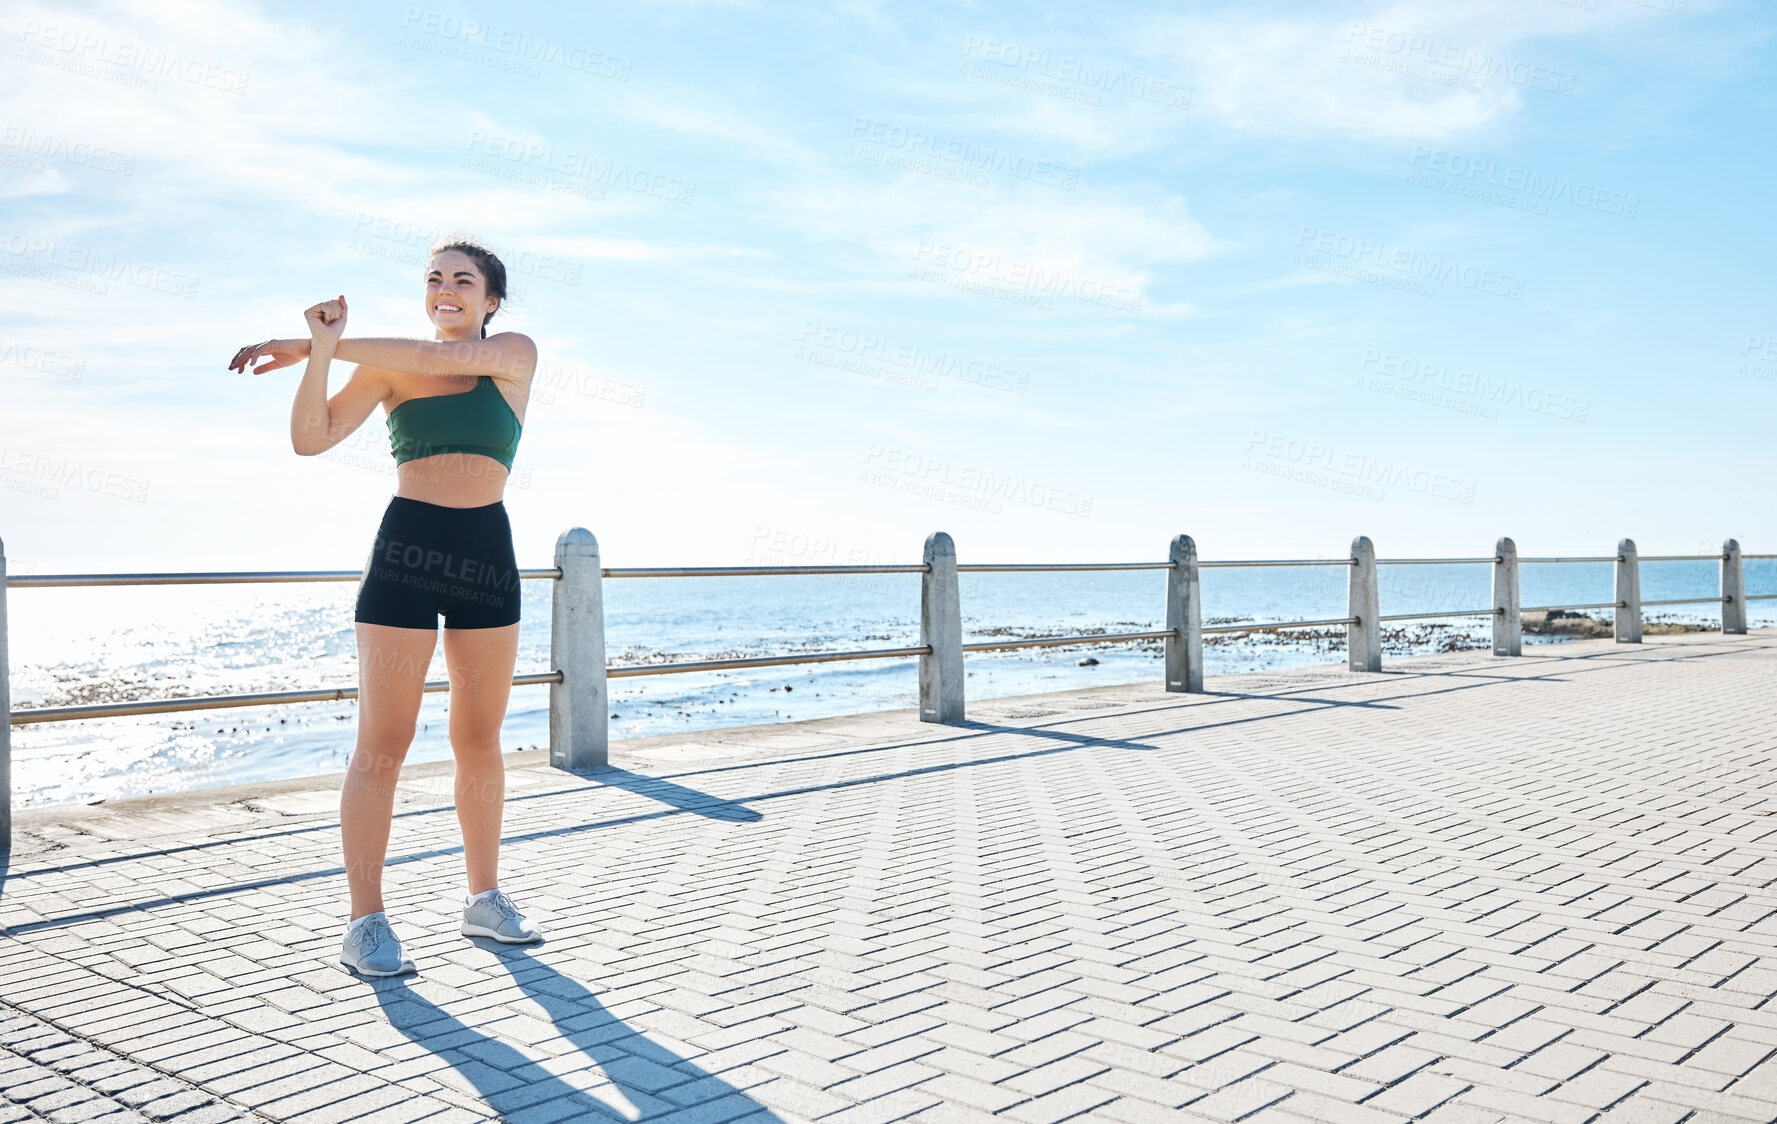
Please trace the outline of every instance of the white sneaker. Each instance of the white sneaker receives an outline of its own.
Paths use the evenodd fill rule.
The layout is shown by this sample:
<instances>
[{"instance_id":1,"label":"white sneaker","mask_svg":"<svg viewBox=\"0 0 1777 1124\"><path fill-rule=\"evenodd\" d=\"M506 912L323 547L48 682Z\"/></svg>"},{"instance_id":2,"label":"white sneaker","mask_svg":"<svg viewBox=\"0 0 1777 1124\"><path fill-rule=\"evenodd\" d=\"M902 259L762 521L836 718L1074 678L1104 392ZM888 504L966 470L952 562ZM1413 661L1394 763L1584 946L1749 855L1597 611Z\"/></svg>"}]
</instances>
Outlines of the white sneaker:
<instances>
[{"instance_id":1,"label":"white sneaker","mask_svg":"<svg viewBox=\"0 0 1777 1124\"><path fill-rule=\"evenodd\" d=\"M496 888L489 896L476 900L465 906L461 932L465 935L491 938L503 943L524 944L540 942L543 938L541 931L520 913L509 897Z\"/></svg>"},{"instance_id":2,"label":"white sneaker","mask_svg":"<svg viewBox=\"0 0 1777 1124\"><path fill-rule=\"evenodd\" d=\"M406 957L403 946L392 930L385 915L379 911L349 923L342 944L340 963L349 970L365 976L382 977L412 973L416 970L412 961Z\"/></svg>"}]
</instances>

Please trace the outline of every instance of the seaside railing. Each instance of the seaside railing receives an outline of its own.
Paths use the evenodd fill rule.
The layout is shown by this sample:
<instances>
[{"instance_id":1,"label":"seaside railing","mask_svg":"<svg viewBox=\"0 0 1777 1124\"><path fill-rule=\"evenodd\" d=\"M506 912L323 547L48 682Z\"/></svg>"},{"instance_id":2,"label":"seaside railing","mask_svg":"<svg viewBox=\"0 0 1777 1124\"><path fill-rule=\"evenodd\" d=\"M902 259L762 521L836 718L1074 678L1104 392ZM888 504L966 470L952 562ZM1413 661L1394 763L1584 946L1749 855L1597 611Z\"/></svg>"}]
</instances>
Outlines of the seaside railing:
<instances>
[{"instance_id":1,"label":"seaside railing","mask_svg":"<svg viewBox=\"0 0 1777 1124\"><path fill-rule=\"evenodd\" d=\"M1776 559L1777 554L1743 555L1736 540L1728 539L1719 555L1638 555L1634 541L1624 538L1610 556L1520 557L1512 538L1500 538L1492 556L1378 559L1368 537L1354 538L1349 556L1325 559L1200 560L1191 536L1176 536L1165 561L1117 563L959 564L951 536L938 531L927 538L920 564L631 568L604 568L595 536L579 527L558 536L554 567L519 570L519 579L554 581L551 618L551 671L514 675L512 686L550 685L550 764L568 770L596 769L608 763L608 679L863 660L918 658L919 719L952 725L964 721L964 656L974 652L1163 640L1165 691L1202 692L1204 635L1345 627L1348 665L1352 671L1380 672L1383 623L1468 617L1492 617L1492 653L1501 657L1522 655L1522 613L1613 609L1613 635L1617 642L1640 643L1645 607L1719 603L1722 632L1745 634L1747 601L1777 598L1777 594L1744 593L1743 558ZM859 574L921 574L920 644L904 647L621 666L606 664L602 582L607 579ZM1064 635L962 643L959 573L1161 570L1168 572L1164 629L1126 633ZM358 581L363 571L327 571L9 575L0 542L0 706L11 718L0 730L0 852L9 848L11 835L10 729L18 725L237 707L355 699L356 687L186 697L54 707L10 707L6 590L24 588ZM1347 616L1327 619L1202 625L1200 572L1209 568L1344 567L1349 571ZM1493 566L1492 604L1486 607L1397 614L1381 614L1377 575L1383 565L1479 565ZM1529 607L1519 605L1519 567L1523 563L1614 563L1616 596L1611 602ZM1720 561L1718 596L1644 601L1639 594L1641 562ZM447 691L449 680L426 681L424 692Z\"/></svg>"}]
</instances>

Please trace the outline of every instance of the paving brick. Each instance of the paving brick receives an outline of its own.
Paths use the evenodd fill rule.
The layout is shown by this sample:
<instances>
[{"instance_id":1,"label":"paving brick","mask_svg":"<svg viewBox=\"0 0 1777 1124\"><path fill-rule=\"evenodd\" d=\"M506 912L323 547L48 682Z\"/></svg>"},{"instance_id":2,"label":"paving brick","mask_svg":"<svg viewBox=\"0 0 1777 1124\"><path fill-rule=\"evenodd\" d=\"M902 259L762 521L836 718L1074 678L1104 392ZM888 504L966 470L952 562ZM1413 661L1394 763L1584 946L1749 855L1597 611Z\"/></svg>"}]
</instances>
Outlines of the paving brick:
<instances>
[{"instance_id":1,"label":"paving brick","mask_svg":"<svg viewBox=\"0 0 1777 1124\"><path fill-rule=\"evenodd\" d=\"M44 1117L59 1116L69 1112L78 1112L82 1105L96 1105L106 1103L89 1090L78 1086L70 1085L39 1095L33 1095L28 1102L31 1112Z\"/></svg>"},{"instance_id":2,"label":"paving brick","mask_svg":"<svg viewBox=\"0 0 1777 1124\"><path fill-rule=\"evenodd\" d=\"M1562 1101L1597 1110L1609 1109L1626 1100L1649 1083L1645 1078L1620 1072L1600 1065L1546 1093L1549 1099Z\"/></svg>"},{"instance_id":3,"label":"paving brick","mask_svg":"<svg viewBox=\"0 0 1777 1124\"><path fill-rule=\"evenodd\" d=\"M1603 1052L1571 1044L1564 1040L1540 1049L1512 1068L1518 1071L1528 1073L1560 1082L1569 1082L1609 1056Z\"/></svg>"},{"instance_id":4,"label":"paving brick","mask_svg":"<svg viewBox=\"0 0 1777 1124\"><path fill-rule=\"evenodd\" d=\"M1288 1116L1298 1120L1333 1122L1337 1124L1406 1124L1412 1118L1368 1104L1360 1104L1310 1091L1297 1090L1292 1096L1277 1105L1274 1112L1261 1112L1255 1119Z\"/></svg>"},{"instance_id":5,"label":"paving brick","mask_svg":"<svg viewBox=\"0 0 1777 1124\"><path fill-rule=\"evenodd\" d=\"M1497 1086L1475 1086L1462 1095L1465 1105L1498 1111L1516 1120L1547 1122L1551 1124L1566 1124L1574 1118L1575 1110L1573 1104L1525 1094Z\"/></svg>"},{"instance_id":6,"label":"paving brick","mask_svg":"<svg viewBox=\"0 0 1777 1124\"><path fill-rule=\"evenodd\" d=\"M1415 1044L1402 1043L1390 1046L1343 1068L1338 1072L1345 1076L1380 1086L1391 1086L1438 1061L1444 1055L1422 1048Z\"/></svg>"},{"instance_id":7,"label":"paving brick","mask_svg":"<svg viewBox=\"0 0 1777 1124\"><path fill-rule=\"evenodd\" d=\"M1709 1070L1737 1077L1742 1076L1777 1053L1777 1042L1767 1037L1763 1041L1730 1030L1706 1044L1685 1060L1685 1066Z\"/></svg>"},{"instance_id":8,"label":"paving brick","mask_svg":"<svg viewBox=\"0 0 1777 1124\"><path fill-rule=\"evenodd\" d=\"M226 1104L213 1101L181 1113L175 1119L178 1124L231 1124L238 1121L246 1121L251 1119L235 1108ZM419 1118L409 1116L398 1122L393 1120L376 1121L375 1124L405 1124L405 1121ZM354 1124L369 1124L366 1120L354 1117ZM436 1106L424 1106L428 1114L436 1110Z\"/></svg>"},{"instance_id":9,"label":"paving brick","mask_svg":"<svg viewBox=\"0 0 1777 1124\"><path fill-rule=\"evenodd\" d=\"M1731 1024L1723 1020L1704 1017L1687 1013L1682 1013L1666 1019L1649 1030L1645 1036L1650 1041L1670 1044L1690 1050L1698 1049L1729 1028Z\"/></svg>"},{"instance_id":10,"label":"paving brick","mask_svg":"<svg viewBox=\"0 0 1777 1124\"><path fill-rule=\"evenodd\" d=\"M1375 1108L1415 1118L1425 1116L1461 1095L1472 1086L1470 1081L1445 1073L1440 1073L1428 1069L1416 1072L1378 1092L1363 1103Z\"/></svg>"},{"instance_id":11,"label":"paving brick","mask_svg":"<svg viewBox=\"0 0 1777 1124\"><path fill-rule=\"evenodd\" d=\"M945 1104L963 1105L989 1113L997 1113L1013 1105L1031 1099L1031 1095L1021 1091L988 1083L956 1073L941 1073L919 1085L921 1091L941 1098Z\"/></svg>"},{"instance_id":12,"label":"paving brick","mask_svg":"<svg viewBox=\"0 0 1777 1124\"><path fill-rule=\"evenodd\" d=\"M1031 1124L1045 1124L1085 1117L1098 1108L1117 1099L1116 1095L1088 1084L1078 1084L1063 1088L1043 1096L1021 1102L999 1113L1002 1117Z\"/></svg>"},{"instance_id":13,"label":"paving brick","mask_svg":"<svg viewBox=\"0 0 1777 1124\"><path fill-rule=\"evenodd\" d=\"M908 1090L901 1090L877 1097L863 1104L859 1104L821 1118L822 1124L885 1124L906 1119L942 1103L938 1097Z\"/></svg>"},{"instance_id":14,"label":"paving brick","mask_svg":"<svg viewBox=\"0 0 1777 1124\"><path fill-rule=\"evenodd\" d=\"M1659 1102L1637 1097L1592 1118L1592 1124L1674 1124L1695 1119L1695 1110L1683 1105Z\"/></svg>"},{"instance_id":15,"label":"paving brick","mask_svg":"<svg viewBox=\"0 0 1777 1124\"><path fill-rule=\"evenodd\" d=\"M1250 1079L1233 1084L1193 1102L1188 1106L1191 1112L1219 1120L1241 1120L1292 1096L1294 1091L1287 1086L1258 1079Z\"/></svg>"},{"instance_id":16,"label":"paving brick","mask_svg":"<svg viewBox=\"0 0 1777 1124\"><path fill-rule=\"evenodd\" d=\"M1384 1089L1381 1084L1356 1078L1348 1074L1331 1072L1291 1062L1281 1062L1264 1070L1266 1080L1286 1085L1300 1091L1316 1093L1351 1104L1355 1104L1375 1095ZM1303 1111L1299 1105L1291 1111Z\"/></svg>"},{"instance_id":17,"label":"paving brick","mask_svg":"<svg viewBox=\"0 0 1777 1124\"><path fill-rule=\"evenodd\" d=\"M751 1098L765 1107L809 1119L821 1117L850 1108L853 1102L794 1080L785 1079L755 1086L748 1090Z\"/></svg>"},{"instance_id":18,"label":"paving brick","mask_svg":"<svg viewBox=\"0 0 1777 1124\"><path fill-rule=\"evenodd\" d=\"M1108 1068L1083 1056L1073 1055L1007 1078L1000 1083L1029 1097L1040 1097L1062 1088L1083 1082Z\"/></svg>"}]
</instances>

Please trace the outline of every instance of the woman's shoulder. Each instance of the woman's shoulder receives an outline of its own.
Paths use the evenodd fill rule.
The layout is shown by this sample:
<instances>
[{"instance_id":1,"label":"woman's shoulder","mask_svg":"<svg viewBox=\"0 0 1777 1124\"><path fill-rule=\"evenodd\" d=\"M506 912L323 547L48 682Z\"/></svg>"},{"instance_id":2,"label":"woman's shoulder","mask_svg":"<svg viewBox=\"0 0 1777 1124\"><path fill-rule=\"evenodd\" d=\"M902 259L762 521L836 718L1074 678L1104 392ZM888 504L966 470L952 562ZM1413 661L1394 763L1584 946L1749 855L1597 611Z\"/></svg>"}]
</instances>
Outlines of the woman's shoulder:
<instances>
[{"instance_id":1,"label":"woman's shoulder","mask_svg":"<svg viewBox=\"0 0 1777 1124\"><path fill-rule=\"evenodd\" d=\"M538 350L534 341L525 333L514 331L490 334L483 342L497 348L502 356L498 364L500 369L491 375L497 380L511 382L521 386L526 385L534 374L538 360Z\"/></svg>"},{"instance_id":2,"label":"woman's shoulder","mask_svg":"<svg viewBox=\"0 0 1777 1124\"><path fill-rule=\"evenodd\" d=\"M348 377L348 384L374 390L379 398L387 398L398 387L403 376L400 372L392 371L369 364L360 363L353 366Z\"/></svg>"}]
</instances>

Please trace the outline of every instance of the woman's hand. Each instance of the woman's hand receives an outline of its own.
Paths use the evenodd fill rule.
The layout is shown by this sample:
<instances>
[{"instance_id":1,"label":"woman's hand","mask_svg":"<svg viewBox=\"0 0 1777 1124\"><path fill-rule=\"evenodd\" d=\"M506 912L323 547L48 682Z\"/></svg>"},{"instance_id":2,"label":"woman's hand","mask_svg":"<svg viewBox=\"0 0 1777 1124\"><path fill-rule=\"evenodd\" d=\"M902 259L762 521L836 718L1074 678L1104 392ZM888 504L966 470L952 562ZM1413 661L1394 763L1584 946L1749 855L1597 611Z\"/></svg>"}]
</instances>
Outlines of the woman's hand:
<instances>
[{"instance_id":1,"label":"woman's hand","mask_svg":"<svg viewBox=\"0 0 1777 1124\"><path fill-rule=\"evenodd\" d=\"M306 310L305 317L308 324L312 341L335 344L342 334L346 323L347 313L346 301L342 293L337 299L319 303Z\"/></svg>"},{"instance_id":2,"label":"woman's hand","mask_svg":"<svg viewBox=\"0 0 1777 1124\"><path fill-rule=\"evenodd\" d=\"M248 366L256 359L265 358L264 362L251 372L256 375L291 365L309 356L311 341L306 339L294 340L274 340L241 348L229 364L229 369L245 372Z\"/></svg>"}]
</instances>

